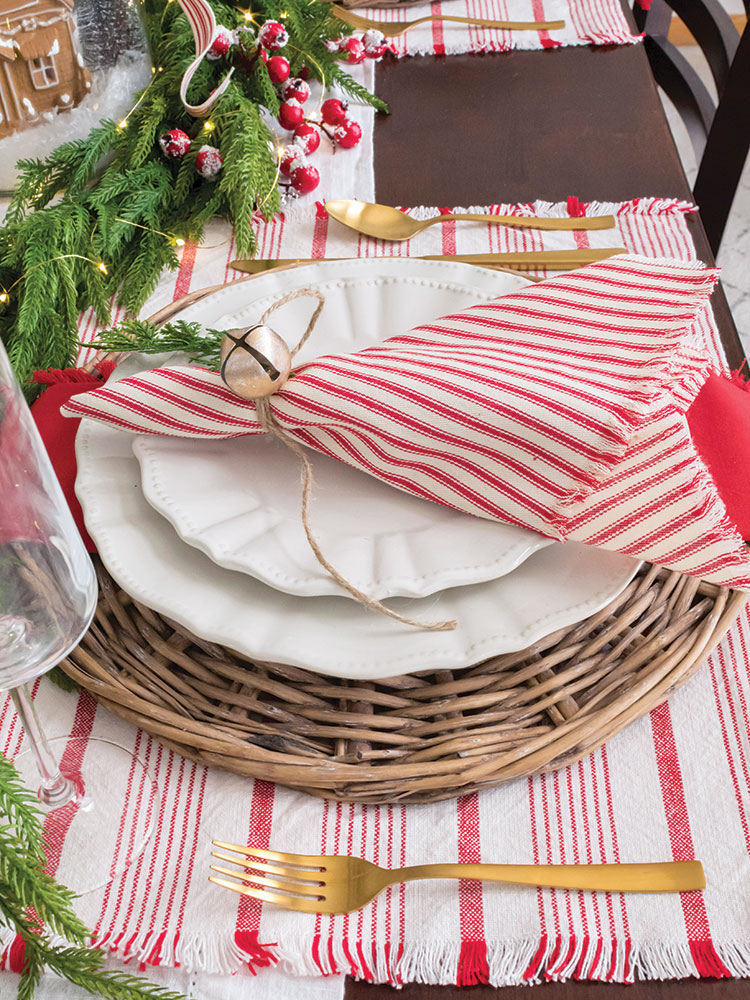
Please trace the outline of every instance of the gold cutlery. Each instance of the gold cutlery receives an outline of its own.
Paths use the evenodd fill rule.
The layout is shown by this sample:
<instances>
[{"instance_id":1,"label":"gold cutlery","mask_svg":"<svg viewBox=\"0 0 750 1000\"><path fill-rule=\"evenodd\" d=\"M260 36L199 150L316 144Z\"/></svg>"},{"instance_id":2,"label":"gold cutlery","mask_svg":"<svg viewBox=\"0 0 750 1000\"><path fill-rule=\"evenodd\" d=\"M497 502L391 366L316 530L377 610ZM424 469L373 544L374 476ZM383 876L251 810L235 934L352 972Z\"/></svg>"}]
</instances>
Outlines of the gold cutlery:
<instances>
[{"instance_id":1,"label":"gold cutlery","mask_svg":"<svg viewBox=\"0 0 750 1000\"><path fill-rule=\"evenodd\" d=\"M609 248L536 251L455 255L431 255L403 258L410 260L420 259L452 261L491 268L496 267L504 268L509 265L517 267L543 268L553 270L568 270L627 252L622 246ZM321 263L324 259L344 262L358 258L256 259L249 258L232 260L230 267L252 274L256 274L279 267L304 264ZM400 258L388 256L381 259L385 260L396 260Z\"/></svg>"},{"instance_id":2,"label":"gold cutlery","mask_svg":"<svg viewBox=\"0 0 750 1000\"><path fill-rule=\"evenodd\" d=\"M351 912L364 906L389 885L421 879L468 878L511 884L593 891L626 892L675 892L705 888L705 877L700 861L624 864L570 864L548 865L506 864L432 864L387 870L362 859L338 856L301 855L239 846L214 840L212 845L239 856L213 851L211 857L240 866L234 869L210 865L212 871L229 876L231 880L209 876L210 881L240 894L278 904L288 909L311 913L334 914Z\"/></svg>"},{"instance_id":3,"label":"gold cutlery","mask_svg":"<svg viewBox=\"0 0 750 1000\"><path fill-rule=\"evenodd\" d=\"M553 30L565 27L565 20L539 21L512 21L494 20L448 15L434 15L422 17L412 21L390 22L366 18L356 14L334 3L331 6L336 17L359 30L366 31L370 29L380 30L386 37L395 37L404 33L417 25L438 21L455 22L505 30Z\"/></svg>"},{"instance_id":4,"label":"gold cutlery","mask_svg":"<svg viewBox=\"0 0 750 1000\"><path fill-rule=\"evenodd\" d=\"M325 209L329 216L344 225L366 235L383 240L398 241L409 239L432 225L448 221L470 221L541 230L596 230L615 228L615 219L613 215L576 218L549 218L503 215L460 213L443 214L423 220L415 219L396 208L390 206L353 200L334 200L325 202Z\"/></svg>"}]
</instances>

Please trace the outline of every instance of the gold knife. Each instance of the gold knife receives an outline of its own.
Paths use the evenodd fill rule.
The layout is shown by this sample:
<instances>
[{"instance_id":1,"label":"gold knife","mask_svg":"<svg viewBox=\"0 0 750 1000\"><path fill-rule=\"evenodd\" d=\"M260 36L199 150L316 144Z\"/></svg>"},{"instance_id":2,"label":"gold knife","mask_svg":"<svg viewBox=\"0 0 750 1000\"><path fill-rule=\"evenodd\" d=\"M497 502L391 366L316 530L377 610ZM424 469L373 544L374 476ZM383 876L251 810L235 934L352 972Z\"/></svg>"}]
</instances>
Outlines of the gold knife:
<instances>
[{"instance_id":1,"label":"gold knife","mask_svg":"<svg viewBox=\"0 0 750 1000\"><path fill-rule=\"evenodd\" d=\"M486 267L525 266L531 268L541 268L553 270L568 270L587 264L596 262L628 251L623 247L609 247L611 248L537 251L454 255L431 255L403 258L413 260L417 259L450 261ZM233 260L230 266L234 269L254 274L280 267L317 263L327 260L344 262L361 258L310 258L258 259L246 258ZM389 257L375 258L371 257L366 259L395 260L399 257Z\"/></svg>"}]
</instances>

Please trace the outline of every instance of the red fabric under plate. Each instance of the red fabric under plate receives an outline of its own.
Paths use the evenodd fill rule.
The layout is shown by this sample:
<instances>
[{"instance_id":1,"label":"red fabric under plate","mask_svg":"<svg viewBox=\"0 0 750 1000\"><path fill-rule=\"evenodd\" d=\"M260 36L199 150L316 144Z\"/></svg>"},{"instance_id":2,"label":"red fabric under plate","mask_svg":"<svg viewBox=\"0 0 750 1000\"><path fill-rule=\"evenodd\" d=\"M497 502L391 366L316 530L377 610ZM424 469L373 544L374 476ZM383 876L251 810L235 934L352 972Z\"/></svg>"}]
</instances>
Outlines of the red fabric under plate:
<instances>
[{"instance_id":1,"label":"red fabric under plate","mask_svg":"<svg viewBox=\"0 0 750 1000\"><path fill-rule=\"evenodd\" d=\"M692 439L713 478L730 517L736 523L745 540L750 538L750 393L747 386L737 375L733 380L714 375L709 377L689 409L687 416Z\"/></svg>"},{"instance_id":2,"label":"red fabric under plate","mask_svg":"<svg viewBox=\"0 0 750 1000\"><path fill-rule=\"evenodd\" d=\"M82 510L75 494L76 463L75 454L75 439L80 420L64 419L60 414L60 407L76 394L88 391L101 385L103 379L97 374L86 375L78 370L68 372L38 373L38 381L48 381L47 377L60 379L52 382L32 406L32 414L87 550L92 553L96 551L96 547L85 528Z\"/></svg>"}]
</instances>

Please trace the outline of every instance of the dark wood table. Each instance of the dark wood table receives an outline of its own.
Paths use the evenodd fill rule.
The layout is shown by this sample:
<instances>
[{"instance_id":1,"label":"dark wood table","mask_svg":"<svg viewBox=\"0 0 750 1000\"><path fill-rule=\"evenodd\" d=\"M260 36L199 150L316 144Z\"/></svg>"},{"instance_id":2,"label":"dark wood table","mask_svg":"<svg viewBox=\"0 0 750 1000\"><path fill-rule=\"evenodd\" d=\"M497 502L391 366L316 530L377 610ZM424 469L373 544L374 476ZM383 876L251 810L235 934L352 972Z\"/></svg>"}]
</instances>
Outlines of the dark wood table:
<instances>
[{"instance_id":1,"label":"dark wood table","mask_svg":"<svg viewBox=\"0 0 750 1000\"><path fill-rule=\"evenodd\" d=\"M376 92L387 101L394 114L379 119L375 131L375 195L383 204L472 205L542 199L556 202L574 194L582 200L619 201L647 195L693 200L653 81L642 45L604 48L571 47L557 50L386 60L376 69ZM534 988L540 1000L675 1000L749 1000L750 981L687 981L670 983L646 982L632 986L581 983L551 984ZM411 985L396 993L389 987L348 981L345 1000L498 1000L498 990L481 986L465 989ZM745 357L722 289L718 288L711 301L731 366L739 366ZM692 233L699 254L707 263L714 263L699 218L691 219ZM502 1000L530 1000L527 987L502 988Z\"/></svg>"}]
</instances>

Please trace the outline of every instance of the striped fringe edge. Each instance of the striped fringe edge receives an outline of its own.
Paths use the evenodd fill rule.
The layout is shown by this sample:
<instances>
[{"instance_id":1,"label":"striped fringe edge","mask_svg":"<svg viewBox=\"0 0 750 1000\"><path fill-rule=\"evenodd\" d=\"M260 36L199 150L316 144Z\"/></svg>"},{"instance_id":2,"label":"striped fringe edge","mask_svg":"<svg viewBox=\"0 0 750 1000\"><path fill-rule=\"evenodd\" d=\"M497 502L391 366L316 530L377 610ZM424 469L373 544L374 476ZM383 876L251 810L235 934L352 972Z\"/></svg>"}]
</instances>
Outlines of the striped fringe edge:
<instances>
[{"instance_id":1,"label":"striped fringe edge","mask_svg":"<svg viewBox=\"0 0 750 1000\"><path fill-rule=\"evenodd\" d=\"M669 941L638 945L628 939L608 939L570 936L502 942L468 941L394 947L387 944L368 950L359 943L350 947L347 942L314 941L311 949L309 937L281 947L258 942L255 932L238 932L237 940L219 939L214 935L200 935L187 940L178 934L150 931L113 946L103 939L98 943L114 956L147 972L148 966L178 966L186 971L229 975L243 968L262 975L262 969L277 964L287 974L311 977L341 975L397 986L412 982L439 985L531 985L549 981L581 980L629 983L638 980L750 977L750 941ZM24 952L5 928L0 936L0 970L20 972Z\"/></svg>"},{"instance_id":2,"label":"striped fringe edge","mask_svg":"<svg viewBox=\"0 0 750 1000\"><path fill-rule=\"evenodd\" d=\"M517 50L541 50L547 48L557 48L593 45L634 44L642 42L644 35L613 31L609 34L592 32L590 35L569 37L558 43L552 40L545 44L539 41L538 35L528 33L533 36L528 38L522 33L516 34L511 43L505 45L489 43L482 45L467 45L458 41L453 43L440 43L438 47L434 42L426 43L411 51L405 52L397 51L393 54L399 59L415 56L440 56Z\"/></svg>"},{"instance_id":3,"label":"striped fringe edge","mask_svg":"<svg viewBox=\"0 0 750 1000\"><path fill-rule=\"evenodd\" d=\"M622 215L647 215L692 214L699 210L695 204L686 200L651 197L642 197L623 202L580 202L574 196L565 201L561 202L536 201L527 203L500 203L496 205L456 206L443 207L427 206L404 206L411 217L420 220L434 217L447 211L465 213L486 214L493 210L498 214L510 214L524 216L538 216L554 218L567 218L579 216ZM296 204L282 213L287 222L310 219L310 205ZM324 212L324 202L319 202L314 205L320 212Z\"/></svg>"}]
</instances>

